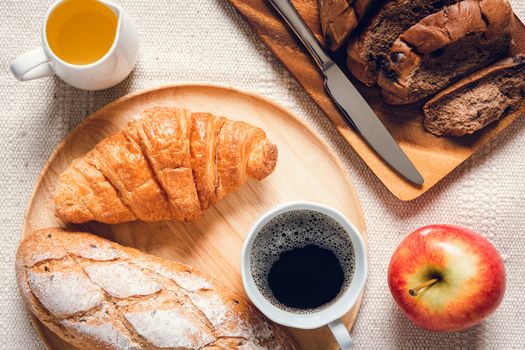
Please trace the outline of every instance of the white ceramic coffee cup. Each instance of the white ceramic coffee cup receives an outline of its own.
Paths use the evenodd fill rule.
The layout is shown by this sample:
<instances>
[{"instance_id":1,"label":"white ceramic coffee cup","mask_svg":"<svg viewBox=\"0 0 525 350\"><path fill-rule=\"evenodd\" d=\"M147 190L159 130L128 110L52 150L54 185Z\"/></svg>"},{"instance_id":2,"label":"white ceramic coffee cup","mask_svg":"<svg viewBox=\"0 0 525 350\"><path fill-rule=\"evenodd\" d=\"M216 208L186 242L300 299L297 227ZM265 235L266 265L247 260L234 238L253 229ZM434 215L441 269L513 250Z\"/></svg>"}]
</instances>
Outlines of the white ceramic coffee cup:
<instances>
[{"instance_id":1,"label":"white ceramic coffee cup","mask_svg":"<svg viewBox=\"0 0 525 350\"><path fill-rule=\"evenodd\" d=\"M241 259L241 271L244 288L249 298L258 309L270 319L278 324L301 329L313 329L328 325L340 347L345 350L351 348L353 343L349 331L343 323L341 317L348 313L356 303L364 287L367 275L367 261L365 245L358 230L343 214L336 210L321 204L306 202L294 202L284 204L270 210L261 216L251 229L244 243ZM295 210L309 210L319 212L326 215L334 220L342 226L352 242L355 256L355 267L351 283L341 295L332 303L312 313L295 313L281 309L270 302L259 290L254 280L250 265L250 257L254 240L258 235L265 224L282 213Z\"/></svg>"},{"instance_id":2,"label":"white ceramic coffee cup","mask_svg":"<svg viewBox=\"0 0 525 350\"><path fill-rule=\"evenodd\" d=\"M108 52L97 61L84 65L71 64L60 59L50 48L46 35L46 29L49 16L63 0L58 0L48 10L45 17L42 30L42 39L43 45L16 58L10 65L10 70L17 80L24 81L36 79L55 74L67 83L80 89L87 90L102 90L113 86L124 80L131 72L135 64L139 47L137 30L131 18L117 5L104 0L97 0L113 10L118 18L116 33L114 41Z\"/></svg>"}]
</instances>

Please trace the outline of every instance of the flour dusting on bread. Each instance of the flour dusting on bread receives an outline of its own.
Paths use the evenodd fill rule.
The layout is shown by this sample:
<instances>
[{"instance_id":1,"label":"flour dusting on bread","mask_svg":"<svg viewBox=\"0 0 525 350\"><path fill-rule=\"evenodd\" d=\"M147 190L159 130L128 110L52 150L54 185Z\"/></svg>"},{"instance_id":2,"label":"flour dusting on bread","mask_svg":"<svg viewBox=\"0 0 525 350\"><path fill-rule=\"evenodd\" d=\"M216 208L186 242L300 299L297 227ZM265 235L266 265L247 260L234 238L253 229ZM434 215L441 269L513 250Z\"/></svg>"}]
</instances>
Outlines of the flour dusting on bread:
<instances>
[{"instance_id":1,"label":"flour dusting on bread","mask_svg":"<svg viewBox=\"0 0 525 350\"><path fill-rule=\"evenodd\" d=\"M137 312L127 312L123 314L140 336L146 339L153 345L160 348L181 348L198 349L215 340L215 337L209 332L181 313L181 311L176 309L168 309L166 310L152 310Z\"/></svg>"},{"instance_id":2,"label":"flour dusting on bread","mask_svg":"<svg viewBox=\"0 0 525 350\"><path fill-rule=\"evenodd\" d=\"M120 262L107 264L95 264L89 265L84 268L91 281L103 289L112 296L118 298L125 298L133 296L148 295L158 292L161 288L159 284L145 276L141 271L135 268L131 268L128 263Z\"/></svg>"},{"instance_id":3,"label":"flour dusting on bread","mask_svg":"<svg viewBox=\"0 0 525 350\"><path fill-rule=\"evenodd\" d=\"M159 268L155 270L161 275L167 278L172 280L180 287L184 289L189 292L193 292L204 289L213 289L212 285L205 279L197 275L192 273L191 268L175 271L171 269ZM148 262L143 262L145 267L149 266Z\"/></svg>"},{"instance_id":4,"label":"flour dusting on bread","mask_svg":"<svg viewBox=\"0 0 525 350\"><path fill-rule=\"evenodd\" d=\"M189 297L196 306L201 309L207 318L216 329L220 328L228 319L229 310L222 300L217 294L213 293L209 295L202 296L202 294L192 293ZM232 334L227 334L230 336Z\"/></svg>"},{"instance_id":5,"label":"flour dusting on bread","mask_svg":"<svg viewBox=\"0 0 525 350\"><path fill-rule=\"evenodd\" d=\"M32 292L42 305L53 315L57 317L67 317L79 312L85 312L101 304L103 300L103 295L91 282L87 277L77 271L59 272L43 273L30 270L28 272L28 282Z\"/></svg>"},{"instance_id":6,"label":"flour dusting on bread","mask_svg":"<svg viewBox=\"0 0 525 350\"><path fill-rule=\"evenodd\" d=\"M111 347L117 350L136 350L141 349L140 345L133 340L126 331L121 328L116 327L111 321L110 319L104 319L101 315L97 315L97 319L93 320L89 320L83 319L83 322L79 322L66 319L60 322L61 326L68 328L79 334L92 338L94 342L95 342L106 347Z\"/></svg>"},{"instance_id":7,"label":"flour dusting on bread","mask_svg":"<svg viewBox=\"0 0 525 350\"><path fill-rule=\"evenodd\" d=\"M152 349L156 348L213 349L295 349L294 344L279 327L270 323L238 295L229 291L216 281L207 278L189 266L151 256L86 233L68 232L55 228L34 232L22 242L17 255L16 267L18 283L23 297L33 313L56 334L72 345L80 349ZM44 251L53 251L52 259Z\"/></svg>"}]
</instances>

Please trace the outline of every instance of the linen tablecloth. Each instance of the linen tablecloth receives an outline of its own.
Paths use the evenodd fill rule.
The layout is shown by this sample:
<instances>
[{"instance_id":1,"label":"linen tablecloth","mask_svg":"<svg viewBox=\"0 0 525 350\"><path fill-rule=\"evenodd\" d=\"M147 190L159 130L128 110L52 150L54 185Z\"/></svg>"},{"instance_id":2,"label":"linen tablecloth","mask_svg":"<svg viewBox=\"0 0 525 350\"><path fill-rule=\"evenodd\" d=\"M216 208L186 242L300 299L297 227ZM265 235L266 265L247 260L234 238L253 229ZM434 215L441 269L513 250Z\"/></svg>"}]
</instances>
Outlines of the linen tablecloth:
<instances>
[{"instance_id":1,"label":"linen tablecloth","mask_svg":"<svg viewBox=\"0 0 525 350\"><path fill-rule=\"evenodd\" d=\"M51 152L61 139L85 117L111 101L130 92L166 84L185 82L208 82L231 86L263 95L285 106L307 121L336 151L350 175L360 197L368 228L370 272L363 304L353 331L357 348L368 349L411 348L448 348L525 349L525 126L523 117L421 198L409 203L400 202L378 181L335 130L332 125L285 69L277 62L251 29L225 0L176 1L170 0L117 0L135 20L140 30L141 49L137 65L130 78L114 88L99 92L80 91L67 85L57 78L49 78L23 83L16 82L8 73L8 63L18 55L40 44L42 18L51 1L38 0L2 0L0 6L0 184L1 213L0 266L1 285L0 306L0 349L43 349L17 292L14 270L14 260L25 208L36 179ZM391 254L403 237L417 227L433 223L448 223L465 226L481 233L493 243L503 256L508 276L508 285L504 301L492 317L480 325L460 333L440 334L430 333L414 327L394 305L386 283L387 268ZM516 12L525 19L525 1L511 0Z\"/></svg>"}]
</instances>

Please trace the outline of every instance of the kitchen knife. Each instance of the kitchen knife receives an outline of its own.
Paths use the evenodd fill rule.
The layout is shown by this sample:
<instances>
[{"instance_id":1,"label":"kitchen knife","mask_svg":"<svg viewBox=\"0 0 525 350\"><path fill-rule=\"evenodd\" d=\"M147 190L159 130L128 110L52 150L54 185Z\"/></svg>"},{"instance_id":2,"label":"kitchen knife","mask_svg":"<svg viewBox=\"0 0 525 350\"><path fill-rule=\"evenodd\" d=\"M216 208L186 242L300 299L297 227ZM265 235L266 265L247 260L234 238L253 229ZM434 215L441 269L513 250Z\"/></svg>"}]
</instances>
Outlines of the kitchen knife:
<instances>
[{"instance_id":1,"label":"kitchen knife","mask_svg":"<svg viewBox=\"0 0 525 350\"><path fill-rule=\"evenodd\" d=\"M289 0L268 0L298 36L324 74L325 78L325 88L346 119L376 152L380 157L405 178L417 185L422 185L424 180L420 174L358 91L339 67L324 51L295 8Z\"/></svg>"}]
</instances>

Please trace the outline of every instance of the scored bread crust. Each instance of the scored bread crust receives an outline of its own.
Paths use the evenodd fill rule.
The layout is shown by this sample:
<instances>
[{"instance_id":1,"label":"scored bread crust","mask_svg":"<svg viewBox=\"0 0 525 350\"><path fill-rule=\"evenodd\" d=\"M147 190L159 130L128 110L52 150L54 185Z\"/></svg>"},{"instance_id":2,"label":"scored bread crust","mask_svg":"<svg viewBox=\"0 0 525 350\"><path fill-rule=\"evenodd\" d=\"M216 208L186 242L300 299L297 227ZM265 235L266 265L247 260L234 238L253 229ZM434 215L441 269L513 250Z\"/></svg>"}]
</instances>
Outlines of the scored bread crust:
<instances>
[{"instance_id":1,"label":"scored bread crust","mask_svg":"<svg viewBox=\"0 0 525 350\"><path fill-rule=\"evenodd\" d=\"M24 301L32 313L53 332L67 342L79 349L229 349L295 349L294 345L281 328L269 322L240 296L188 266L142 253L87 233L68 232L58 228L50 228L33 232L22 241L16 256L16 270L18 286Z\"/></svg>"},{"instance_id":2,"label":"scored bread crust","mask_svg":"<svg viewBox=\"0 0 525 350\"><path fill-rule=\"evenodd\" d=\"M344 44L352 32L357 26L359 22L365 15L369 7L376 0L319 0L319 11L321 26L326 44L333 52Z\"/></svg>"},{"instance_id":3,"label":"scored bread crust","mask_svg":"<svg viewBox=\"0 0 525 350\"><path fill-rule=\"evenodd\" d=\"M203 211L247 181L248 177L261 180L273 172L277 159L277 147L268 140L264 131L247 123L214 116L208 113L195 113L179 108L157 107L145 110L139 119L130 122L125 129L104 139L85 155L77 159L61 174L55 194L56 216L67 222L81 223L93 220L111 224L137 220L150 221L171 220L190 221L200 217Z\"/></svg>"},{"instance_id":4,"label":"scored bread crust","mask_svg":"<svg viewBox=\"0 0 525 350\"><path fill-rule=\"evenodd\" d=\"M387 58L388 75L383 68L378 79L378 84L382 89L383 100L391 104L405 104L417 101L420 97L412 97L410 93L410 85L414 74L421 65L426 57L437 51L474 33L483 33L484 39L488 42L511 34L513 25L513 16L512 9L508 0L465 0L448 7L423 19L403 33L394 43ZM395 75L395 79L390 78Z\"/></svg>"},{"instance_id":5,"label":"scored bread crust","mask_svg":"<svg viewBox=\"0 0 525 350\"><path fill-rule=\"evenodd\" d=\"M426 103L424 107L425 120L424 125L427 131L439 136L444 135L461 136L472 133L483 128L489 124L505 117L505 109L515 110L520 104L524 103L525 87L525 81L521 78L522 87L516 87L521 90L519 99L520 103L516 105L498 104L497 100L490 101L496 105L497 111L489 110L484 112L477 110L475 119L469 120L467 124L464 120L459 123L452 123L459 114L469 112L454 109L454 112L447 115L432 115L436 108L445 106L449 101L465 91L474 91L477 85L485 82L492 83L498 75L512 69L525 69L525 55L521 54L514 57L506 58L463 79L446 89L442 91ZM504 96L507 100L510 96ZM485 115L484 119L481 115Z\"/></svg>"}]
</instances>

